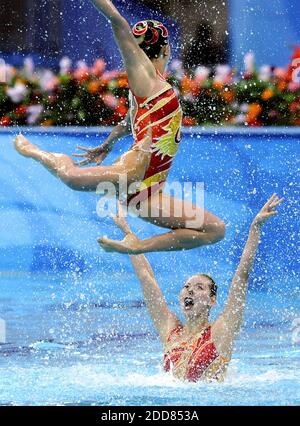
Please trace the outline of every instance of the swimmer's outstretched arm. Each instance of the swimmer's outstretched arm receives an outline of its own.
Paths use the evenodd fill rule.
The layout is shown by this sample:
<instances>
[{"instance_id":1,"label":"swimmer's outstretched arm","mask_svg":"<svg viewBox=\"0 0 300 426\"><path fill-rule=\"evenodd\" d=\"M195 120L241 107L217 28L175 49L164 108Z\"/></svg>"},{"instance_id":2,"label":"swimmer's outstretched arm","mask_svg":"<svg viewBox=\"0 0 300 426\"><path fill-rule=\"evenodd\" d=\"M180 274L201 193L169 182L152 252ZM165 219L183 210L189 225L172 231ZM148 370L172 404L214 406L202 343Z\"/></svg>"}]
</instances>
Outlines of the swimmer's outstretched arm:
<instances>
[{"instance_id":1,"label":"swimmer's outstretched arm","mask_svg":"<svg viewBox=\"0 0 300 426\"><path fill-rule=\"evenodd\" d=\"M141 284L145 301L151 317L156 328L164 345L166 343L171 330L178 326L180 322L174 313L171 312L168 307L162 292L155 278L155 276L150 264L145 255L141 254L141 255L130 256L130 258ZM121 208L119 211L119 215L114 217L114 220L118 227L126 234L130 234L133 238L137 238L130 229L125 219L120 214Z\"/></svg>"},{"instance_id":2,"label":"swimmer's outstretched arm","mask_svg":"<svg viewBox=\"0 0 300 426\"><path fill-rule=\"evenodd\" d=\"M84 158L76 163L79 165L85 165L91 163L95 163L98 165L102 162L113 148L117 141L126 136L132 133L130 117L130 112L128 112L125 118L117 125L113 129L109 136L104 143L99 146L95 148L91 148L79 146L76 147L84 151L84 153L79 154L75 152L72 156Z\"/></svg>"},{"instance_id":3,"label":"swimmer's outstretched arm","mask_svg":"<svg viewBox=\"0 0 300 426\"><path fill-rule=\"evenodd\" d=\"M245 308L249 276L252 269L258 246L260 241L262 225L270 218L278 214L275 208L282 203L283 198L279 200L276 194L274 193L254 219L251 225L249 235L241 257L241 259L230 286L228 298L223 312L214 324L215 332L215 338L222 347L222 352L231 353L234 340L239 331L242 324L243 316Z\"/></svg>"},{"instance_id":4,"label":"swimmer's outstretched arm","mask_svg":"<svg viewBox=\"0 0 300 426\"><path fill-rule=\"evenodd\" d=\"M130 87L137 96L142 97L148 97L152 92L152 88L156 80L156 71L154 66L148 57L139 46L126 19L122 16L110 0L91 0L103 15L108 19L111 24L115 38L124 61L125 66L128 77Z\"/></svg>"}]
</instances>

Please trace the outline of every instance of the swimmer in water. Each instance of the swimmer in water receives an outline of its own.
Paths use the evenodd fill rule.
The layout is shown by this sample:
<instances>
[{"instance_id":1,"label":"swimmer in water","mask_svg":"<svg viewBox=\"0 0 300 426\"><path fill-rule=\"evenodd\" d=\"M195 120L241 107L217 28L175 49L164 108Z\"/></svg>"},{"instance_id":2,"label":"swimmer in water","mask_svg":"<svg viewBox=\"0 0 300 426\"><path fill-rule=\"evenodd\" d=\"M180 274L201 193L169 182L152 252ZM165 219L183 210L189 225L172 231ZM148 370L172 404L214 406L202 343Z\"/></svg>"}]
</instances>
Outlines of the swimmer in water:
<instances>
[{"instance_id":1,"label":"swimmer in water","mask_svg":"<svg viewBox=\"0 0 300 426\"><path fill-rule=\"evenodd\" d=\"M121 241L115 241L108 238L99 238L98 242L104 250L132 254L160 251L183 250L216 243L224 238L225 230L225 223L215 215L188 201L173 197L162 191L180 143L180 133L182 117L182 110L176 92L166 80L163 75L170 57L170 46L167 28L160 21L146 20L136 23L132 30L126 20L109 0L93 0L94 4L109 21L122 56L127 74L130 88L129 94L130 108L126 118L116 126L104 144L94 149L79 147L84 153L76 155L84 158L77 164L67 155L47 152L32 144L22 135L18 135L14 141L16 150L21 154L39 162L53 174L72 189L80 191L96 191L99 184L110 182L115 185L117 198L128 207L128 211L139 212L138 216L146 221L169 230L169 232L143 240L126 238ZM131 148L109 167L100 165L118 139L132 133L134 142ZM121 190L120 179L128 181L124 192ZM97 166L79 167L94 162ZM138 183L133 191L131 187Z\"/></svg>"},{"instance_id":2,"label":"swimmer in water","mask_svg":"<svg viewBox=\"0 0 300 426\"><path fill-rule=\"evenodd\" d=\"M251 271L261 236L262 225L269 219L277 214L276 207L280 205L283 199L278 199L277 195L273 194L252 222L249 235L238 266L231 283L227 300L223 311L212 324L209 320L210 309L216 304L217 292L217 285L210 276L202 273L194 275L187 280L180 292L179 301L186 320L186 325L182 324L175 314L170 311L156 280L152 268L144 255L130 256L135 271L141 283L145 301L155 327L159 333L164 349L164 371L170 371L177 379L195 382L199 380L224 380L227 367L231 359L235 340L241 328L246 301L249 275ZM130 229L125 219L120 214L113 219L118 226L133 242L136 238Z\"/></svg>"}]
</instances>

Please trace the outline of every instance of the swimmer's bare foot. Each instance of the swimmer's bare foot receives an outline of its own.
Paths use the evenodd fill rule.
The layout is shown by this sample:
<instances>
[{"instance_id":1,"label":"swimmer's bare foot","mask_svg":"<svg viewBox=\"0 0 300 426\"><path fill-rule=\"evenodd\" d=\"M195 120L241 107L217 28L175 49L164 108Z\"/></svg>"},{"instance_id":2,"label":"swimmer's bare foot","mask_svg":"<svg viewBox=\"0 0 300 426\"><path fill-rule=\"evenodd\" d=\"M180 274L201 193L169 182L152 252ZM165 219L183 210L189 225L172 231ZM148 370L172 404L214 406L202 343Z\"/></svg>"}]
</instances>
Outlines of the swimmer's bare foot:
<instances>
[{"instance_id":1,"label":"swimmer's bare foot","mask_svg":"<svg viewBox=\"0 0 300 426\"><path fill-rule=\"evenodd\" d=\"M32 157L38 152L39 148L38 148L31 143L21 134L19 134L14 140L14 145L16 150L22 155L26 157Z\"/></svg>"},{"instance_id":2,"label":"swimmer's bare foot","mask_svg":"<svg viewBox=\"0 0 300 426\"><path fill-rule=\"evenodd\" d=\"M97 240L104 251L108 252L116 252L125 254L129 254L133 255L142 253L142 241L136 237L137 236L131 233L126 235L122 241L109 239L110 238L98 238Z\"/></svg>"},{"instance_id":3,"label":"swimmer's bare foot","mask_svg":"<svg viewBox=\"0 0 300 426\"><path fill-rule=\"evenodd\" d=\"M14 143L15 149L22 155L28 158L31 158L41 163L50 170L49 171L55 175L58 170L62 170L70 166L74 166L74 162L71 157L65 154L47 152L34 145L29 141L21 134L15 138Z\"/></svg>"}]
</instances>

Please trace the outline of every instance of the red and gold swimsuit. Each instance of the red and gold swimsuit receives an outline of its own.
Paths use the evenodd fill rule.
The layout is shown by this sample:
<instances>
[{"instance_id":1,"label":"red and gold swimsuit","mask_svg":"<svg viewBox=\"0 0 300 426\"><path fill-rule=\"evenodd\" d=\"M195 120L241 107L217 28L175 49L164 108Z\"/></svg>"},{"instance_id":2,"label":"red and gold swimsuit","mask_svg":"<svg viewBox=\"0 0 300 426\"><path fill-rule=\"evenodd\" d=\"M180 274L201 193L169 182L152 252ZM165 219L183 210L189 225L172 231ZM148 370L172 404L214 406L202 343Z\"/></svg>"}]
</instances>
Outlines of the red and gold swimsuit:
<instances>
[{"instance_id":1,"label":"red and gold swimsuit","mask_svg":"<svg viewBox=\"0 0 300 426\"><path fill-rule=\"evenodd\" d=\"M131 120L134 143L132 149L138 149L145 141L150 140L150 151L151 155L148 167L144 175L140 186L134 194L128 196L127 203L131 202L136 205L141 201L147 199L149 195L161 189L166 180L167 176L179 147L182 116L182 110L177 96L175 91L157 69L157 78L166 83L164 88L149 98L142 98L134 95L132 91L129 92L129 97L131 108Z\"/></svg>"},{"instance_id":2,"label":"red and gold swimsuit","mask_svg":"<svg viewBox=\"0 0 300 426\"><path fill-rule=\"evenodd\" d=\"M174 376L179 379L195 382L199 380L223 380L229 360L219 354L211 337L211 326L207 327L204 331L191 340L178 343L178 337L183 328L182 326L179 326L170 332L164 356L164 371L171 371ZM177 337L175 341L173 337Z\"/></svg>"}]
</instances>

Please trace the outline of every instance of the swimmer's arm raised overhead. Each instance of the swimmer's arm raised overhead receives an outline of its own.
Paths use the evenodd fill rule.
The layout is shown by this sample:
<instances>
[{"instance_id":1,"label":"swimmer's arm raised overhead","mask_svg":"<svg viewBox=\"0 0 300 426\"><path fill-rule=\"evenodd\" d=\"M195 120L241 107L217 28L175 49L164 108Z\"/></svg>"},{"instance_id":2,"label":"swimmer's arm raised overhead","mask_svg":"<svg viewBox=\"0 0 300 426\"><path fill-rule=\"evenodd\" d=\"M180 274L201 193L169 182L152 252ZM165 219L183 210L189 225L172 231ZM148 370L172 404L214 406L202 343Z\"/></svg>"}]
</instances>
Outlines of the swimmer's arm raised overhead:
<instances>
[{"instance_id":1,"label":"swimmer's arm raised overhead","mask_svg":"<svg viewBox=\"0 0 300 426\"><path fill-rule=\"evenodd\" d=\"M156 71L154 66L147 56L139 46L126 19L122 16L110 0L91 0L99 10L111 23L115 38L123 58L128 77L129 83L131 88L136 95L142 97L148 97L152 92L152 88L156 79Z\"/></svg>"},{"instance_id":2,"label":"swimmer's arm raised overhead","mask_svg":"<svg viewBox=\"0 0 300 426\"><path fill-rule=\"evenodd\" d=\"M92 163L100 164L106 157L113 148L117 141L126 136L132 133L130 117L130 113L129 110L126 116L118 125L114 127L108 138L106 139L104 143L99 146L95 148L91 148L79 146L76 147L84 151L84 153L79 154L75 152L72 156L84 158L80 161L78 161L77 165L84 165Z\"/></svg>"},{"instance_id":3,"label":"swimmer's arm raised overhead","mask_svg":"<svg viewBox=\"0 0 300 426\"><path fill-rule=\"evenodd\" d=\"M164 345L166 343L171 330L178 326L180 322L174 313L171 312L168 307L162 292L155 278L155 276L150 264L145 255L141 254L141 255L130 256L130 258L141 284L145 302L149 311L150 315ZM130 229L125 219L120 214L121 208L119 211L119 216L114 217L114 221L123 232L129 237L136 238Z\"/></svg>"},{"instance_id":4,"label":"swimmer's arm raised overhead","mask_svg":"<svg viewBox=\"0 0 300 426\"><path fill-rule=\"evenodd\" d=\"M277 214L275 208L281 204L284 198L280 199L274 193L254 219L251 225L249 235L241 257L241 259L230 286L228 298L223 312L214 324L216 337L222 345L226 346L225 352L231 352L234 339L241 327L245 308L249 276L252 269L258 246L260 241L262 225L270 218Z\"/></svg>"},{"instance_id":5,"label":"swimmer's arm raised overhead","mask_svg":"<svg viewBox=\"0 0 300 426\"><path fill-rule=\"evenodd\" d=\"M138 255L130 256L131 261L141 284L145 302L155 327L157 330L163 343L166 344L169 335L172 329L178 326L180 322L174 313L170 311L162 292L155 278L153 271L147 258L142 254Z\"/></svg>"}]
</instances>

